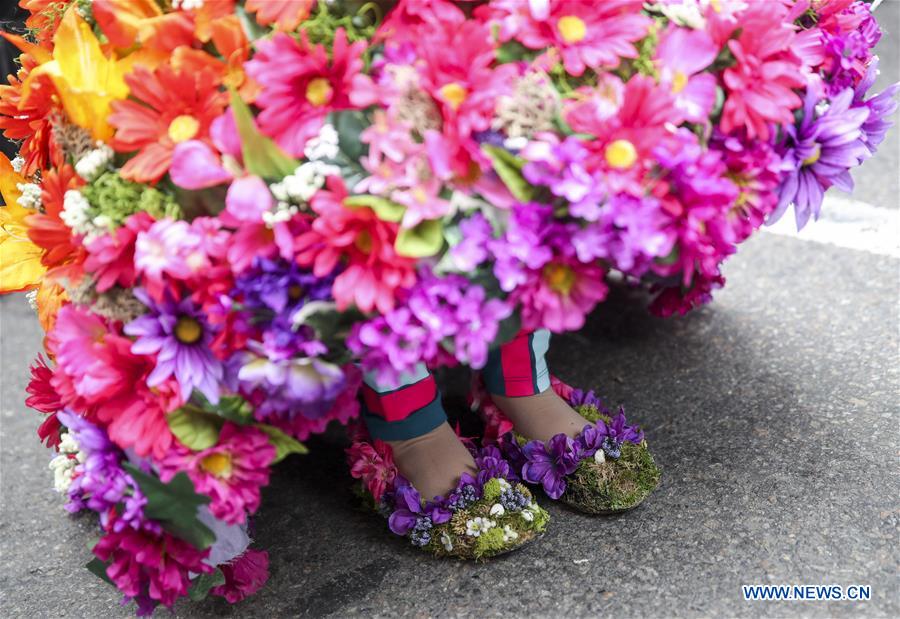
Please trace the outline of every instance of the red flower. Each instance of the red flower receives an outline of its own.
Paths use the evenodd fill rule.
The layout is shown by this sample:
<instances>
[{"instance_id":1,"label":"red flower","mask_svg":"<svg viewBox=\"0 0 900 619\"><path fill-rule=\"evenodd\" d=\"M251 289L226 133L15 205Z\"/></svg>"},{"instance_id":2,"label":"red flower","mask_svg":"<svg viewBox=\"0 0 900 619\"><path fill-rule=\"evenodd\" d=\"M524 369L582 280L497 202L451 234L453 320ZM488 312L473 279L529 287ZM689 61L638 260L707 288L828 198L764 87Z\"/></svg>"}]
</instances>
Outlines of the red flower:
<instances>
[{"instance_id":1,"label":"red flower","mask_svg":"<svg viewBox=\"0 0 900 619\"><path fill-rule=\"evenodd\" d=\"M347 266L335 280L332 290L338 309L342 311L355 304L363 313L376 309L384 314L394 308L396 290L413 286L415 279L415 260L397 254L394 247L399 224L382 221L369 207L351 208L343 204L347 191L340 177L328 177L328 191L320 191L312 199L311 206L319 216L313 221L311 230L300 235L295 239L296 259L301 266L312 267L315 275L321 277L332 273L343 260Z\"/></svg>"},{"instance_id":2,"label":"red flower","mask_svg":"<svg viewBox=\"0 0 900 619\"><path fill-rule=\"evenodd\" d=\"M11 74L7 76L8 85L0 85L0 129L8 140L21 140L20 155L26 160L22 169L23 175L28 176L51 165L51 153L55 150L53 146L51 118L54 109L52 85L43 80L36 81L24 106L22 95L22 84L38 63L29 53L22 53L19 57L22 65L16 76Z\"/></svg>"},{"instance_id":3,"label":"red flower","mask_svg":"<svg viewBox=\"0 0 900 619\"><path fill-rule=\"evenodd\" d=\"M164 64L152 72L144 67L138 66L124 79L137 100L113 101L109 123L118 129L110 145L118 152L139 152L122 167L121 176L137 182L156 182L169 170L175 144L192 139L207 141L210 123L223 112L227 96L216 88L220 78L213 72L206 70L197 72L177 71Z\"/></svg>"},{"instance_id":4,"label":"red flower","mask_svg":"<svg viewBox=\"0 0 900 619\"><path fill-rule=\"evenodd\" d=\"M134 285L136 276L134 260L135 241L139 232L148 230L155 221L147 212L140 212L128 218L125 224L111 233L96 238L87 246L88 256L84 264L84 269L93 275L96 281L97 292L103 292L117 285L123 288L129 288Z\"/></svg>"},{"instance_id":5,"label":"red flower","mask_svg":"<svg viewBox=\"0 0 900 619\"><path fill-rule=\"evenodd\" d=\"M59 395L53 387L51 381L53 374L53 370L49 368L43 356L39 355L30 369L31 373L31 379L25 391L30 395L25 401L25 405L48 415L38 430L39 439L49 447L55 447L60 441L59 430L61 426L56 416L57 412L63 408Z\"/></svg>"},{"instance_id":6,"label":"red flower","mask_svg":"<svg viewBox=\"0 0 900 619\"><path fill-rule=\"evenodd\" d=\"M83 183L70 165L65 164L61 168L44 172L41 185L42 189L42 205L45 212L29 215L26 220L29 238L37 245L45 250L40 262L49 268L53 268L72 263L79 264L83 261L84 254L83 247L73 239L73 232L62 220L60 216L63 209L64 195L67 190L79 188Z\"/></svg>"}]
</instances>

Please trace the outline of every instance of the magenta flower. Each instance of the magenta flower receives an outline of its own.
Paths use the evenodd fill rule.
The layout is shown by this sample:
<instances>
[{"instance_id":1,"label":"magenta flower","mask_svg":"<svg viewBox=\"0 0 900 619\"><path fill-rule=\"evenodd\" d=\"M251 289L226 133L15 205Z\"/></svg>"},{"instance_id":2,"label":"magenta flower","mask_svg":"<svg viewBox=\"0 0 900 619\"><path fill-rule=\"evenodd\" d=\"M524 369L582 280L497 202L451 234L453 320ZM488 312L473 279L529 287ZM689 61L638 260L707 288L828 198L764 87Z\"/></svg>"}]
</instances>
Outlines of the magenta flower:
<instances>
[{"instance_id":1,"label":"magenta flower","mask_svg":"<svg viewBox=\"0 0 900 619\"><path fill-rule=\"evenodd\" d=\"M210 594L225 598L230 603L234 604L257 592L267 582L269 575L269 560L267 551L247 549L235 559L219 566L225 578L225 583L210 590Z\"/></svg>"},{"instance_id":2,"label":"magenta flower","mask_svg":"<svg viewBox=\"0 0 900 619\"><path fill-rule=\"evenodd\" d=\"M204 253L199 250L202 241L187 221L166 218L155 222L148 230L139 232L135 243L134 262L138 273L156 283L161 282L164 275L179 279L186 279L209 265Z\"/></svg>"},{"instance_id":3,"label":"magenta flower","mask_svg":"<svg viewBox=\"0 0 900 619\"><path fill-rule=\"evenodd\" d=\"M869 115L861 126L863 140L870 152L874 154L877 148L884 139L888 130L894 123L889 119L897 109L898 103L895 97L900 90L900 82L888 86L884 91L866 99L867 93L877 78L879 61L877 56L872 62L863 78L855 88L853 108L864 107L869 110Z\"/></svg>"},{"instance_id":4,"label":"magenta flower","mask_svg":"<svg viewBox=\"0 0 900 619\"><path fill-rule=\"evenodd\" d=\"M580 459L572 438L564 434L558 434L545 443L536 440L528 442L522 449L526 462L522 469L522 477L530 483L536 484L540 483L549 497L557 499L563 494L567 486L565 477L577 469Z\"/></svg>"},{"instance_id":5,"label":"magenta flower","mask_svg":"<svg viewBox=\"0 0 900 619\"><path fill-rule=\"evenodd\" d=\"M702 30L692 30L671 25L662 35L656 54L655 61L659 66L661 83L668 85L675 97L675 104L682 112L686 120L699 123L705 122L716 100L716 79L713 74L703 72L715 59L720 50L708 33Z\"/></svg>"},{"instance_id":6,"label":"magenta flower","mask_svg":"<svg viewBox=\"0 0 900 619\"><path fill-rule=\"evenodd\" d=\"M254 513L260 505L260 489L269 483L270 465L277 452L264 432L251 426L241 426L226 422L222 427L217 444L207 449L195 451L179 446L174 449L159 463L161 480L167 481L181 471L186 471L197 491L212 498L209 509L214 516L229 524L239 524L245 522L248 514Z\"/></svg>"},{"instance_id":7,"label":"magenta flower","mask_svg":"<svg viewBox=\"0 0 900 619\"><path fill-rule=\"evenodd\" d=\"M165 301L157 302L142 289L136 288L133 293L150 311L125 326L124 330L126 334L137 338L131 349L135 355L156 355L156 367L146 380L149 387L160 386L169 376L174 376L180 387L182 400L187 401L195 387L214 404L219 398L219 384L223 376L223 366L210 349L213 334L201 310L188 297L176 303L167 292Z\"/></svg>"}]
</instances>

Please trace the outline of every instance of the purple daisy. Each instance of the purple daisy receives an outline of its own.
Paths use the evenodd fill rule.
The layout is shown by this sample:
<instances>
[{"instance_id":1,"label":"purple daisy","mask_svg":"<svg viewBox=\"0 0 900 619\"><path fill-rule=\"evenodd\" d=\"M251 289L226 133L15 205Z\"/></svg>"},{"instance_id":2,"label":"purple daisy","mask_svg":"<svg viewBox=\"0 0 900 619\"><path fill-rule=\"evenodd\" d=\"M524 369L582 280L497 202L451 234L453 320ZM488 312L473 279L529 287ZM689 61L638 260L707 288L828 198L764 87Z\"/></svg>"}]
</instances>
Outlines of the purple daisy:
<instances>
[{"instance_id":1,"label":"purple daisy","mask_svg":"<svg viewBox=\"0 0 900 619\"><path fill-rule=\"evenodd\" d=\"M66 410L58 413L59 420L68 430L78 445L80 463L76 465L72 482L68 490L67 511L74 513L86 508L98 513L101 525L106 529L112 514L116 515L111 529L117 533L125 528L159 530L159 525L144 519L143 508L147 501L134 480L121 466L124 455L110 440L104 431L73 412Z\"/></svg>"},{"instance_id":2,"label":"purple daisy","mask_svg":"<svg viewBox=\"0 0 900 619\"><path fill-rule=\"evenodd\" d=\"M148 386L155 387L173 375L180 386L182 399L187 400L195 387L211 402L217 404L219 397L219 384L223 377L223 365L209 349L213 334L202 313L188 297L176 303L167 293L165 301L157 302L141 288L136 288L133 293L150 311L125 326L124 333L137 338L132 347L133 354L156 355L156 366L147 379Z\"/></svg>"},{"instance_id":3,"label":"purple daisy","mask_svg":"<svg viewBox=\"0 0 900 619\"><path fill-rule=\"evenodd\" d=\"M535 440L528 442L523 448L523 453L527 461L522 470L522 477L530 483L540 483L547 495L554 499L558 499L564 492L566 488L566 476L572 473L577 469L580 459L572 438L564 434L558 434L545 443Z\"/></svg>"},{"instance_id":4,"label":"purple daisy","mask_svg":"<svg viewBox=\"0 0 900 619\"><path fill-rule=\"evenodd\" d=\"M796 221L798 230L804 227L811 217L817 219L820 211L825 191L833 185L849 193L854 186L849 170L871 155L863 138L862 126L870 114L868 107L850 107L853 101L854 91L848 87L833 98L824 113L817 113L818 101L812 90L808 92L804 103L803 118L798 125L785 127L788 136L783 157L788 171L781 185L779 203L768 222L775 222L781 217L790 204L794 205Z\"/></svg>"},{"instance_id":5,"label":"purple daisy","mask_svg":"<svg viewBox=\"0 0 900 619\"><path fill-rule=\"evenodd\" d=\"M894 123L888 118L897 110L898 103L895 99L896 94L900 91L900 82L892 84L880 93L866 99L867 92L874 83L879 73L878 68L879 61L877 56L869 66L866 75L855 88L853 104L854 108L863 107L869 110L869 115L861 126L863 134L863 140L870 152L874 154L878 146L884 139L888 130Z\"/></svg>"}]
</instances>

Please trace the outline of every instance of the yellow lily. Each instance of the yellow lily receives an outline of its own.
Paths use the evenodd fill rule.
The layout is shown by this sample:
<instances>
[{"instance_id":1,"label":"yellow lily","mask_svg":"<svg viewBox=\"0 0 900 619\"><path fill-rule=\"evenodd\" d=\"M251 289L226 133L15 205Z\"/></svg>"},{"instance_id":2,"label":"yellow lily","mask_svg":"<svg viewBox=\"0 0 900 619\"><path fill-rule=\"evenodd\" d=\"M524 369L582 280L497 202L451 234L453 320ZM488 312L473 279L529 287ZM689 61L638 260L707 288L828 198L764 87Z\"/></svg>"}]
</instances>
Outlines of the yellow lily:
<instances>
[{"instance_id":1,"label":"yellow lily","mask_svg":"<svg viewBox=\"0 0 900 619\"><path fill-rule=\"evenodd\" d=\"M0 191L5 205L0 207L0 294L28 290L38 285L47 268L41 263L43 249L32 243L27 234L28 227L24 219L33 212L18 204L18 199L21 194L16 184L26 182L25 178L15 172L9 160L4 154L0 153Z\"/></svg>"},{"instance_id":2,"label":"yellow lily","mask_svg":"<svg viewBox=\"0 0 900 619\"><path fill-rule=\"evenodd\" d=\"M53 39L52 60L43 63L29 74L23 85L23 102L28 100L34 81L41 76L48 76L52 81L69 120L89 131L95 140L109 141L113 134L113 129L106 120L111 113L110 106L113 101L126 98L130 92L123 78L137 59L133 55L122 59L104 55L99 42L88 25L74 10L69 9L63 18Z\"/></svg>"}]
</instances>

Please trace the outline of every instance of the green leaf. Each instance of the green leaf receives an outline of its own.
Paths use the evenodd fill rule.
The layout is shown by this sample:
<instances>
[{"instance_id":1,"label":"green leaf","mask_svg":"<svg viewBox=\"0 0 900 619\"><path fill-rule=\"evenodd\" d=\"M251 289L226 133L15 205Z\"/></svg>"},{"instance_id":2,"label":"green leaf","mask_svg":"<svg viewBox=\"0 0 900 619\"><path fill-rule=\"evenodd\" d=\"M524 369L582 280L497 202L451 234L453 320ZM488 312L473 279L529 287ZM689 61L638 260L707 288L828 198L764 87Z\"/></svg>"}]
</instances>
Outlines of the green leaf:
<instances>
[{"instance_id":1,"label":"green leaf","mask_svg":"<svg viewBox=\"0 0 900 619\"><path fill-rule=\"evenodd\" d=\"M344 199L344 204L352 208L359 207L369 207L382 220L388 222L400 222L406 210L406 207L382 197L371 195L362 194L350 196Z\"/></svg>"},{"instance_id":2,"label":"green leaf","mask_svg":"<svg viewBox=\"0 0 900 619\"><path fill-rule=\"evenodd\" d=\"M106 571L109 564L102 561L98 558L94 557L84 566L92 573L109 584L115 586L113 582L108 575Z\"/></svg>"},{"instance_id":3,"label":"green leaf","mask_svg":"<svg viewBox=\"0 0 900 619\"><path fill-rule=\"evenodd\" d=\"M340 151L346 156L349 161L358 162L368 151L367 145L362 142L360 136L363 130L371 124L366 118L364 113L356 111L340 111L332 114L332 123L338 134Z\"/></svg>"},{"instance_id":4,"label":"green leaf","mask_svg":"<svg viewBox=\"0 0 900 619\"><path fill-rule=\"evenodd\" d=\"M308 453L308 449L301 443L277 428L266 424L255 424L256 427L267 434L271 443L276 449L276 456L272 463L280 461L292 453L303 454Z\"/></svg>"},{"instance_id":5,"label":"green leaf","mask_svg":"<svg viewBox=\"0 0 900 619\"><path fill-rule=\"evenodd\" d=\"M523 203L531 200L534 189L523 176L521 171L526 161L501 147L485 144L481 148L491 160L493 168L515 198Z\"/></svg>"},{"instance_id":6,"label":"green leaf","mask_svg":"<svg viewBox=\"0 0 900 619\"><path fill-rule=\"evenodd\" d=\"M162 481L157 477L144 472L129 463L122 463L124 467L136 482L147 500L144 510L145 517L158 521L167 532L186 541L201 550L210 547L215 541L215 534L197 518L198 508L211 502L209 497L197 494L192 482L185 472L179 472L167 483Z\"/></svg>"},{"instance_id":7,"label":"green leaf","mask_svg":"<svg viewBox=\"0 0 900 619\"><path fill-rule=\"evenodd\" d=\"M182 444L192 450L198 451L212 447L218 442L222 421L216 417L200 410L189 404L167 414L167 422L171 431Z\"/></svg>"},{"instance_id":8,"label":"green leaf","mask_svg":"<svg viewBox=\"0 0 900 619\"><path fill-rule=\"evenodd\" d=\"M215 587L225 584L225 577L221 569L217 568L212 573L206 574L201 574L194 579L188 591L188 594L191 601L198 602L204 600L208 595L210 590Z\"/></svg>"},{"instance_id":9,"label":"green leaf","mask_svg":"<svg viewBox=\"0 0 900 619\"><path fill-rule=\"evenodd\" d=\"M270 179L280 179L294 172L299 164L296 160L285 154L274 141L260 133L254 124L252 112L236 91L231 90L231 104L242 145L242 151L245 167L251 174Z\"/></svg>"},{"instance_id":10,"label":"green leaf","mask_svg":"<svg viewBox=\"0 0 900 619\"><path fill-rule=\"evenodd\" d=\"M443 230L443 223L439 220L424 220L412 229L401 229L397 236L394 246L398 254L409 257L418 258L430 257L438 253L444 245Z\"/></svg>"},{"instance_id":11,"label":"green leaf","mask_svg":"<svg viewBox=\"0 0 900 619\"><path fill-rule=\"evenodd\" d=\"M203 394L198 391L194 391L191 400L206 412L216 416L241 425L245 425L253 421L253 408L248 402L238 395L225 395L221 396L217 404L212 404Z\"/></svg>"}]
</instances>

